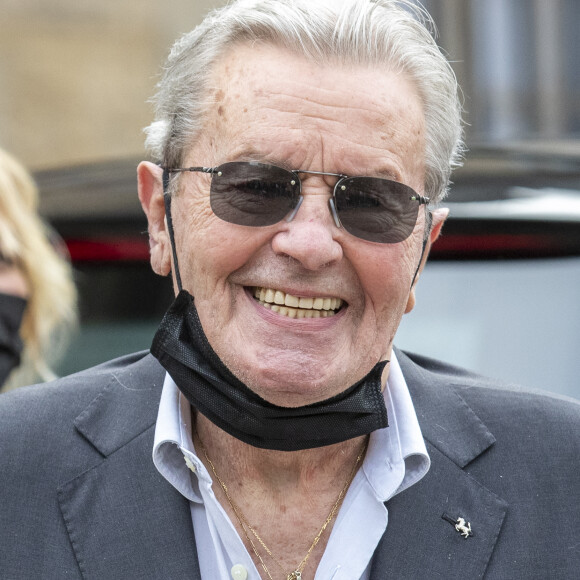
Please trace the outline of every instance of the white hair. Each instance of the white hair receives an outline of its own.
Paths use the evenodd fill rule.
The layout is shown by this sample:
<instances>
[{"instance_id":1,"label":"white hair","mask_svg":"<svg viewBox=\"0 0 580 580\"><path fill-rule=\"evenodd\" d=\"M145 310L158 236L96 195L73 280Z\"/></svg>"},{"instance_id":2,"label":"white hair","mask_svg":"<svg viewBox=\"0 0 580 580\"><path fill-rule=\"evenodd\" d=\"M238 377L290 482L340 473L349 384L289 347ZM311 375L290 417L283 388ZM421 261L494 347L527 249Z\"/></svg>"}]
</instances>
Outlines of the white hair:
<instances>
[{"instance_id":1,"label":"white hair","mask_svg":"<svg viewBox=\"0 0 580 580\"><path fill-rule=\"evenodd\" d=\"M405 74L415 85L423 105L426 131L425 162L426 166L425 192L434 202L442 199L446 193L452 169L461 164L463 150L462 131L462 106L455 74L433 38L434 24L425 10L408 0L238 0L210 13L198 27L181 37L173 46L155 97L155 121L146 129L147 137L146 144L153 157L167 166L178 167L203 126L204 116L208 109L208 92L213 71L218 60L234 45L247 42L261 42L282 47L322 65L339 64L371 65L377 69Z\"/></svg>"}]
</instances>

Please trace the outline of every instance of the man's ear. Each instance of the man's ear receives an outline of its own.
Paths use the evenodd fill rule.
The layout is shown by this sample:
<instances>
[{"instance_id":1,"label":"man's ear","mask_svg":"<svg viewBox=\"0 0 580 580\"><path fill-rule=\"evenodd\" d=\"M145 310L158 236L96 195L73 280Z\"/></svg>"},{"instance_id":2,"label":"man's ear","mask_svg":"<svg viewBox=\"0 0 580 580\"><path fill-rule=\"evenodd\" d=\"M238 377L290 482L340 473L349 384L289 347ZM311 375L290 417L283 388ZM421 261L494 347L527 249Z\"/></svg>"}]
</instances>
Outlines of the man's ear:
<instances>
[{"instance_id":1,"label":"man's ear","mask_svg":"<svg viewBox=\"0 0 580 580\"><path fill-rule=\"evenodd\" d=\"M149 162L141 162L138 167L138 195L143 209L147 217L150 249L150 257L152 269L159 275L166 276L171 272L171 249L165 216L165 209L162 179L163 170L158 166Z\"/></svg>"},{"instance_id":2,"label":"man's ear","mask_svg":"<svg viewBox=\"0 0 580 580\"><path fill-rule=\"evenodd\" d=\"M428 241L427 242L419 267L409 294L407 305L404 313L409 313L414 308L416 300L415 293L416 286L426 262L432 245L440 235L442 227L449 214L449 208L438 208L432 212L432 223Z\"/></svg>"}]
</instances>

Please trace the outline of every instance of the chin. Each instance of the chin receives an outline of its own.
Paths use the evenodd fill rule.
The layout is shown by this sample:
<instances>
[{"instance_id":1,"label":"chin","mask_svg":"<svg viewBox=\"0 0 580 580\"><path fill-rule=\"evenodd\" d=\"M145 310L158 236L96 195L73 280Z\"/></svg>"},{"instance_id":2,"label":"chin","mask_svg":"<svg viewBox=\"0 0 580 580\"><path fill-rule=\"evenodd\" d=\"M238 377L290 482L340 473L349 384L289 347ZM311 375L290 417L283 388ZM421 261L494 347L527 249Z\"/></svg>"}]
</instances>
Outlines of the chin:
<instances>
[{"instance_id":1,"label":"chin","mask_svg":"<svg viewBox=\"0 0 580 580\"><path fill-rule=\"evenodd\" d=\"M257 395L272 404L285 407L298 407L319 402L341 393L365 376L375 364L368 360L368 369L364 360L359 360L356 365L348 365L350 359L320 352L320 345L318 349L318 357L299 349L289 348L287 344L277 348L262 346L251 354L246 350L243 355L233 358L226 357L222 359L231 371ZM345 352L337 347L333 351Z\"/></svg>"},{"instance_id":2,"label":"chin","mask_svg":"<svg viewBox=\"0 0 580 580\"><path fill-rule=\"evenodd\" d=\"M258 395L269 403L280 407L293 408L306 406L323 401L331 397L331 395L327 395L317 391L301 389L296 389L291 386L286 389L278 389L275 391L268 389L260 389L255 391Z\"/></svg>"},{"instance_id":3,"label":"chin","mask_svg":"<svg viewBox=\"0 0 580 580\"><path fill-rule=\"evenodd\" d=\"M262 398L272 404L284 407L298 407L316 403L327 399L344 391L350 386L329 377L321 376L320 372L307 372L304 366L295 372L283 373L279 368L261 373L258 377L254 372L244 381L247 386Z\"/></svg>"}]
</instances>

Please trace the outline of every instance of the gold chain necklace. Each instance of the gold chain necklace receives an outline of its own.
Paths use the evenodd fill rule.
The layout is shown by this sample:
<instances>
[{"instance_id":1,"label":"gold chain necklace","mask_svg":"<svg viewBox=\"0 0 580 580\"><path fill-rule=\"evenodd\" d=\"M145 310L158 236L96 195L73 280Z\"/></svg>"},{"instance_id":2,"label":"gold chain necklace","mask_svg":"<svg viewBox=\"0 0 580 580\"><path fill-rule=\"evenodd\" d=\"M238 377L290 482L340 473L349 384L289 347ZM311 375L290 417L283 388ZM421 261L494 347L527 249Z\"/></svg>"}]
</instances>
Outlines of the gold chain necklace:
<instances>
[{"instance_id":1,"label":"gold chain necklace","mask_svg":"<svg viewBox=\"0 0 580 580\"><path fill-rule=\"evenodd\" d=\"M286 580L301 580L303 571L312 552L318 543L322 535L335 516L345 495L353 480L360 462L364 456L367 446L367 442L357 457L348 479L345 485L341 490L326 519L313 541L306 554L294 571L287 573L281 564L256 531L249 523L239 507L230 495L227 486L217 473L216 469L207 452L199 436L196 431L197 437L206 460L209 464L215 477L223 490L227 500L237 519L246 539L249 543L253 551L264 571L270 580L273 580L272 576L248 532L248 529L258 541L267 554L268 554L286 576Z\"/></svg>"}]
</instances>

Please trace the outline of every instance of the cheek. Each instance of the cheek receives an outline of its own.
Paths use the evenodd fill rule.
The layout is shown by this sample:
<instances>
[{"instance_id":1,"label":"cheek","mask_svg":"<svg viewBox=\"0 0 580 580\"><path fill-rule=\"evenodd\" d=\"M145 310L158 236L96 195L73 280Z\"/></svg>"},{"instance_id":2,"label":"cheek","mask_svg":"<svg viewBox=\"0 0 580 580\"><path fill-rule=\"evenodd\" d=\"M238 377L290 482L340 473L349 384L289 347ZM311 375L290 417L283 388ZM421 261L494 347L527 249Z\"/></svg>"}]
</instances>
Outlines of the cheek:
<instances>
[{"instance_id":1,"label":"cheek","mask_svg":"<svg viewBox=\"0 0 580 580\"><path fill-rule=\"evenodd\" d=\"M388 318L392 322L402 315L407 303L414 273L419 257L416 248L418 244L413 235L409 240L392 246L380 247L371 247L367 250L359 251L355 261L359 264L357 272L366 296L366 309L374 312L378 320L384 320Z\"/></svg>"},{"instance_id":2,"label":"cheek","mask_svg":"<svg viewBox=\"0 0 580 580\"><path fill-rule=\"evenodd\" d=\"M245 265L248 261L265 243L269 234L259 229L251 228L230 224L215 216L206 200L193 200L180 204L180 212L174 216L174 223L180 273L182 278L183 286L195 295L198 300L212 296L218 292L227 290L227 280L229 275Z\"/></svg>"}]
</instances>

